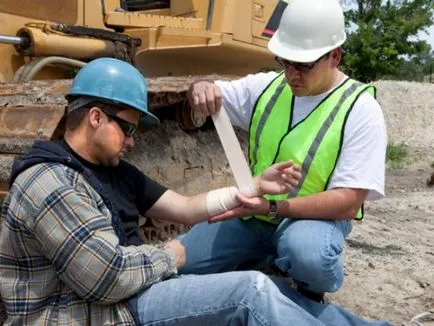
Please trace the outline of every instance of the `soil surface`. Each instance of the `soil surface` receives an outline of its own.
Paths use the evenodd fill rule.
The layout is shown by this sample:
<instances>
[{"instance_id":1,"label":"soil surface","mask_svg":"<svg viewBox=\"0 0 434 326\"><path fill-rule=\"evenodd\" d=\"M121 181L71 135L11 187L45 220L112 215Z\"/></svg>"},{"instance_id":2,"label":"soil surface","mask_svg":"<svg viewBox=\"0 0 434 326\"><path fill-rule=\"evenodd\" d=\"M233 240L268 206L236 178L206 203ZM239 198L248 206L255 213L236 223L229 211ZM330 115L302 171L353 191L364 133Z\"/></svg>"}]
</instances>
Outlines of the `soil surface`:
<instances>
[{"instance_id":1,"label":"soil surface","mask_svg":"<svg viewBox=\"0 0 434 326\"><path fill-rule=\"evenodd\" d=\"M346 278L343 286L339 292L328 296L329 301L339 304L353 312L368 319L385 319L397 325L407 322L417 314L428 311L434 311L434 187L428 187L426 181L432 171L429 160L423 159L401 170L387 172L386 199L366 204L366 216L363 222L354 223L353 230L346 241L345 260L345 272ZM422 325L434 325L434 319L427 318Z\"/></svg>"}]
</instances>

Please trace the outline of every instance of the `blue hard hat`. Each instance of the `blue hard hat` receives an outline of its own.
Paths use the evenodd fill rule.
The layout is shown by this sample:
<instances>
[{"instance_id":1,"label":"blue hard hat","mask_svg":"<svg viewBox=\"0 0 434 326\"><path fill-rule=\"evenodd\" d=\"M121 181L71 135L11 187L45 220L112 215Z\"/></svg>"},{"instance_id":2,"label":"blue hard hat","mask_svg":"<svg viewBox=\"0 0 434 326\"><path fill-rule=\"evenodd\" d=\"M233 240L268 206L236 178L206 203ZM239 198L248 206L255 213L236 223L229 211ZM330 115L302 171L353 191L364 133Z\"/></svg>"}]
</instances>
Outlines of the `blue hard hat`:
<instances>
[{"instance_id":1,"label":"blue hard hat","mask_svg":"<svg viewBox=\"0 0 434 326\"><path fill-rule=\"evenodd\" d=\"M158 118L148 111L147 94L147 82L140 72L132 65L121 60L110 58L99 58L90 62L79 71L72 84L68 97L74 96L87 96L105 100L117 104L130 107L136 109L142 113L142 122L150 124L155 124L159 122Z\"/></svg>"}]
</instances>

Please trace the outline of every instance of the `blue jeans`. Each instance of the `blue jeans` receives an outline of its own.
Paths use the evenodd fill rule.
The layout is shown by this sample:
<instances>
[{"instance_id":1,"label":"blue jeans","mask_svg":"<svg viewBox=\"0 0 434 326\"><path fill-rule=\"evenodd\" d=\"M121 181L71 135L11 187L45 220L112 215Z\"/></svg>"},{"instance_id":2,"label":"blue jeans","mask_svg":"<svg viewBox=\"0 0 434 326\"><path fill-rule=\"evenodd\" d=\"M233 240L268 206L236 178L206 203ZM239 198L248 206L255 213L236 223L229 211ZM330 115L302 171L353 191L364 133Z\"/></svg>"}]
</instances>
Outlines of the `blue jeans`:
<instances>
[{"instance_id":1,"label":"blue jeans","mask_svg":"<svg viewBox=\"0 0 434 326\"><path fill-rule=\"evenodd\" d=\"M286 273L303 287L314 292L336 292L343 283L343 260L342 255L345 237L351 232L351 221L313 220L294 220L284 219L278 227L274 225L254 219L246 220L234 219L228 221L212 224L205 222L196 225L186 234L179 237L186 248L187 261L184 267L180 272L184 274L205 274L265 267L274 263L281 271Z\"/></svg>"},{"instance_id":2,"label":"blue jeans","mask_svg":"<svg viewBox=\"0 0 434 326\"><path fill-rule=\"evenodd\" d=\"M280 326L295 325L299 326L334 325L344 326L357 325L390 325L384 322L368 322L363 320L335 305L322 305L306 299L293 290L281 279L272 279L259 272L252 271L248 272L238 272L204 275L185 275L157 283L137 295L133 303L137 305L137 313L140 325L153 326L173 325L182 326L222 326L226 325L237 326L241 325ZM298 301L297 305L294 301Z\"/></svg>"}]
</instances>

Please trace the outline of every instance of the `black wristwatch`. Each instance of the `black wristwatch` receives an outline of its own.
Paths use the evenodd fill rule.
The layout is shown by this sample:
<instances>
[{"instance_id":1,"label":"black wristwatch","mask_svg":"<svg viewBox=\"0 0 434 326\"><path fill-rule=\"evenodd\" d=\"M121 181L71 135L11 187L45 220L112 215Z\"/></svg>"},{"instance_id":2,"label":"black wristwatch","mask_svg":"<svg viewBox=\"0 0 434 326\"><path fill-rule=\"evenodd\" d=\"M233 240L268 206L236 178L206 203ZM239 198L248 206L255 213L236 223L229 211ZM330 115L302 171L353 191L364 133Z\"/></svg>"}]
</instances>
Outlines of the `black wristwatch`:
<instances>
[{"instance_id":1,"label":"black wristwatch","mask_svg":"<svg viewBox=\"0 0 434 326\"><path fill-rule=\"evenodd\" d=\"M268 217L272 219L274 219L276 218L278 213L278 209L277 204L275 200L271 199L270 201L269 199L269 208Z\"/></svg>"}]
</instances>

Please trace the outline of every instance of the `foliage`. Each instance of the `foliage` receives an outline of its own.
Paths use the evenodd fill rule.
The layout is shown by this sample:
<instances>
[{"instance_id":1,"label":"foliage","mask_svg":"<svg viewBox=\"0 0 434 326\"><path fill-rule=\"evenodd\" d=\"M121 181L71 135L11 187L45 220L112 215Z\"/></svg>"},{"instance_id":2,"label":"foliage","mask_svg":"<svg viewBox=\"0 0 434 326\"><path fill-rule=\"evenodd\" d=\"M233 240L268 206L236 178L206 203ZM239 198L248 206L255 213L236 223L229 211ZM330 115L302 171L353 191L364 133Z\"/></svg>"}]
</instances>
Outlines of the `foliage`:
<instances>
[{"instance_id":1,"label":"foliage","mask_svg":"<svg viewBox=\"0 0 434 326\"><path fill-rule=\"evenodd\" d=\"M395 169L399 168L403 168L409 154L408 147L405 143L396 144L392 143L389 143L387 147L386 154L386 161L389 165L391 168Z\"/></svg>"},{"instance_id":2,"label":"foliage","mask_svg":"<svg viewBox=\"0 0 434 326\"><path fill-rule=\"evenodd\" d=\"M382 78L392 80L403 80L421 82L428 81L431 67L431 65L434 65L434 53L432 57L430 54L420 53L422 54L415 55L412 59L408 60L402 60L397 64L397 68L394 75L387 75Z\"/></svg>"},{"instance_id":3,"label":"foliage","mask_svg":"<svg viewBox=\"0 0 434 326\"><path fill-rule=\"evenodd\" d=\"M418 39L417 34L434 23L434 0L346 0L345 4L351 8L345 12L347 27L348 38L344 46L345 52L342 65L345 72L355 78L365 82L373 81L388 75L396 76L402 68L406 71L404 75L408 74L415 65L423 65L422 70L426 70L425 62L419 60L433 60L430 46L426 41Z\"/></svg>"}]
</instances>

